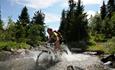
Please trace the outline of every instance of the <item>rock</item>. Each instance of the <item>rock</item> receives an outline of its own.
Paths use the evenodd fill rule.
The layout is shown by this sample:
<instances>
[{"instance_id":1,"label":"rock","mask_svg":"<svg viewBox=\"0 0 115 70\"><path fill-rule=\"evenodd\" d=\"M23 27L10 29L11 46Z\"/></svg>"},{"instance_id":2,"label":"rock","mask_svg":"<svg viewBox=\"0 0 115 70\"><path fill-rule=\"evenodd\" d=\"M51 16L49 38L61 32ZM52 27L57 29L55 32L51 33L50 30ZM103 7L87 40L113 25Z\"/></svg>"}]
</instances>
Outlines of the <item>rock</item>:
<instances>
[{"instance_id":1,"label":"rock","mask_svg":"<svg viewBox=\"0 0 115 70\"><path fill-rule=\"evenodd\" d=\"M115 56L111 54L111 55L104 56L101 60L101 61L105 63L105 62L110 61L115 61Z\"/></svg>"},{"instance_id":2,"label":"rock","mask_svg":"<svg viewBox=\"0 0 115 70\"><path fill-rule=\"evenodd\" d=\"M96 50L98 51L90 51L84 52L84 54L95 55L100 55L104 53L105 52L100 51Z\"/></svg>"},{"instance_id":3,"label":"rock","mask_svg":"<svg viewBox=\"0 0 115 70\"><path fill-rule=\"evenodd\" d=\"M1 62L0 63L0 70L35 70L35 61L31 58L20 58L22 59L17 59L9 61Z\"/></svg>"},{"instance_id":4,"label":"rock","mask_svg":"<svg viewBox=\"0 0 115 70\"><path fill-rule=\"evenodd\" d=\"M107 55L102 58L101 60L104 64L109 66L110 67L114 67L115 69L115 55L111 54L112 55Z\"/></svg>"},{"instance_id":5,"label":"rock","mask_svg":"<svg viewBox=\"0 0 115 70\"><path fill-rule=\"evenodd\" d=\"M108 61L103 64L108 66L112 64L112 62L110 61Z\"/></svg>"},{"instance_id":6,"label":"rock","mask_svg":"<svg viewBox=\"0 0 115 70\"><path fill-rule=\"evenodd\" d=\"M10 59L11 55L11 52L9 51L1 51L0 54L0 61L4 61Z\"/></svg>"},{"instance_id":7,"label":"rock","mask_svg":"<svg viewBox=\"0 0 115 70\"><path fill-rule=\"evenodd\" d=\"M67 66L67 70L74 70L74 67L72 65L68 65L70 66Z\"/></svg>"},{"instance_id":8,"label":"rock","mask_svg":"<svg viewBox=\"0 0 115 70\"><path fill-rule=\"evenodd\" d=\"M96 52L84 52L84 54L95 55L98 53Z\"/></svg>"}]
</instances>

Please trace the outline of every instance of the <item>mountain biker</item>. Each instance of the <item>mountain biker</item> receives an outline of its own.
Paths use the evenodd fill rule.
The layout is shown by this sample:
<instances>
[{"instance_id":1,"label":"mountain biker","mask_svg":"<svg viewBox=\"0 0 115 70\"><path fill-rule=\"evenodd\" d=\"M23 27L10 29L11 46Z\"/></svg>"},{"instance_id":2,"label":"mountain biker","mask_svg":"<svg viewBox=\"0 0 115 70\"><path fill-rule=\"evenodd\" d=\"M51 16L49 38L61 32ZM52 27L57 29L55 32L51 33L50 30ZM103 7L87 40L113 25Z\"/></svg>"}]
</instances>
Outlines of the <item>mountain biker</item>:
<instances>
[{"instance_id":1,"label":"mountain biker","mask_svg":"<svg viewBox=\"0 0 115 70\"><path fill-rule=\"evenodd\" d=\"M48 40L49 43L54 43L54 51L56 51L60 50L61 52L60 43L61 45L60 40L58 33L57 33L50 28L48 28L47 31L49 35Z\"/></svg>"}]
</instances>

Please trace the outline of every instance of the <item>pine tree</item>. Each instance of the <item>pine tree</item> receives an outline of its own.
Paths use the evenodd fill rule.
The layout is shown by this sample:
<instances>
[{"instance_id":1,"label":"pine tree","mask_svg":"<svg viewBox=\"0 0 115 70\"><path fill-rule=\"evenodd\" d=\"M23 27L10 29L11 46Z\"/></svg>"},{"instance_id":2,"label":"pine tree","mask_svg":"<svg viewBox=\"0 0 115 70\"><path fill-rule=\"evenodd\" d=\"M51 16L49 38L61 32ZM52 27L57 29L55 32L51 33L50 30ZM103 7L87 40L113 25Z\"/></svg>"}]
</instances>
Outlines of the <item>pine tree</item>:
<instances>
[{"instance_id":1,"label":"pine tree","mask_svg":"<svg viewBox=\"0 0 115 70\"><path fill-rule=\"evenodd\" d=\"M101 7L101 11L100 9L101 13L100 12L101 15L101 19L103 20L105 18L106 14L106 6L104 1L103 0L103 5Z\"/></svg>"},{"instance_id":2,"label":"pine tree","mask_svg":"<svg viewBox=\"0 0 115 70\"><path fill-rule=\"evenodd\" d=\"M29 18L28 10L26 6L22 9L21 15L19 17L19 21L21 25L26 26L28 25L30 21Z\"/></svg>"},{"instance_id":3,"label":"pine tree","mask_svg":"<svg viewBox=\"0 0 115 70\"><path fill-rule=\"evenodd\" d=\"M65 12L67 13L63 13L62 11L62 17L63 17L61 22L62 23L62 20L63 22L63 28L65 29L62 30L63 34L63 38L67 41L65 42L78 42L82 40L87 40L88 36L87 29L87 23L88 25L87 16L85 12L84 14L84 7L81 3L81 0L78 0L78 3L75 3L74 0L69 0L69 9ZM60 28L62 25L62 24L61 24Z\"/></svg>"},{"instance_id":4,"label":"pine tree","mask_svg":"<svg viewBox=\"0 0 115 70\"><path fill-rule=\"evenodd\" d=\"M72 9L73 11L76 5L75 1L73 0L69 0L69 5L70 11L71 13Z\"/></svg>"},{"instance_id":5,"label":"pine tree","mask_svg":"<svg viewBox=\"0 0 115 70\"><path fill-rule=\"evenodd\" d=\"M3 28L3 22L1 18L1 5L0 8L0 30L4 29Z\"/></svg>"},{"instance_id":6,"label":"pine tree","mask_svg":"<svg viewBox=\"0 0 115 70\"><path fill-rule=\"evenodd\" d=\"M82 14L84 10L84 6L82 5L81 0L78 0L77 7L76 8L76 12L77 14L76 15Z\"/></svg>"},{"instance_id":7,"label":"pine tree","mask_svg":"<svg viewBox=\"0 0 115 70\"><path fill-rule=\"evenodd\" d=\"M40 28L38 30L40 31L39 34L40 37L42 38L41 41L45 41L45 23L44 22L45 14L40 11L37 11L34 15L33 19L32 20L32 24L38 26Z\"/></svg>"},{"instance_id":8,"label":"pine tree","mask_svg":"<svg viewBox=\"0 0 115 70\"><path fill-rule=\"evenodd\" d=\"M44 22L45 14L40 11L42 10L38 11L34 14L33 20L32 18L32 23L43 25L46 24Z\"/></svg>"},{"instance_id":9,"label":"pine tree","mask_svg":"<svg viewBox=\"0 0 115 70\"><path fill-rule=\"evenodd\" d=\"M16 38L18 42L23 42L21 41L25 42L27 41L28 32L27 34L28 30L28 25L29 27L30 23L29 17L28 10L26 7L26 5L22 10L20 16L19 15L19 20L17 20L16 25L16 33L15 31L16 35Z\"/></svg>"},{"instance_id":10,"label":"pine tree","mask_svg":"<svg viewBox=\"0 0 115 70\"><path fill-rule=\"evenodd\" d=\"M15 29L16 31L15 27L15 23L10 16L9 18L8 16L8 23L6 31L6 40L9 41L15 41Z\"/></svg>"},{"instance_id":11,"label":"pine tree","mask_svg":"<svg viewBox=\"0 0 115 70\"><path fill-rule=\"evenodd\" d=\"M3 30L3 22L0 18L0 30Z\"/></svg>"},{"instance_id":12,"label":"pine tree","mask_svg":"<svg viewBox=\"0 0 115 70\"><path fill-rule=\"evenodd\" d=\"M107 4L108 14L109 18L110 16L111 18L112 12L115 12L115 0L109 0Z\"/></svg>"},{"instance_id":13,"label":"pine tree","mask_svg":"<svg viewBox=\"0 0 115 70\"><path fill-rule=\"evenodd\" d=\"M64 32L64 26L66 23L66 14L64 9L62 12L62 14L60 26L58 31L61 32L62 36Z\"/></svg>"}]
</instances>

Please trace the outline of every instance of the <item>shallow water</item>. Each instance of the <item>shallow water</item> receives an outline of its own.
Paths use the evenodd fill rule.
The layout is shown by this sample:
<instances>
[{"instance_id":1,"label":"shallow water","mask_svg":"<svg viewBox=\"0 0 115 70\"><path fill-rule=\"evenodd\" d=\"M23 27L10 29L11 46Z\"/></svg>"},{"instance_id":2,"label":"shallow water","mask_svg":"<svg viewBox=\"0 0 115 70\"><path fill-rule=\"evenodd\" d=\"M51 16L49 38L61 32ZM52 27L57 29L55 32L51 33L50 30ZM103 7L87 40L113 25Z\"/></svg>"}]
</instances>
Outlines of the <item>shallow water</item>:
<instances>
[{"instance_id":1,"label":"shallow water","mask_svg":"<svg viewBox=\"0 0 115 70\"><path fill-rule=\"evenodd\" d=\"M40 60L37 60L38 56L39 55L41 51L30 51L30 49L28 54L23 54L24 57L22 57L10 60L4 61L0 61L0 70L67 70L68 65L69 66L73 66L74 70L109 70L108 68L103 65L103 63L101 63L101 61L95 56L87 55L83 54L79 54L71 53L67 47L65 46L64 48L67 52L68 53L64 52L60 55L58 53L59 57L58 55L56 58L54 54L50 54L46 53L42 54L40 58L38 59ZM58 63L57 61L56 63L56 59L58 60L59 59Z\"/></svg>"}]
</instances>

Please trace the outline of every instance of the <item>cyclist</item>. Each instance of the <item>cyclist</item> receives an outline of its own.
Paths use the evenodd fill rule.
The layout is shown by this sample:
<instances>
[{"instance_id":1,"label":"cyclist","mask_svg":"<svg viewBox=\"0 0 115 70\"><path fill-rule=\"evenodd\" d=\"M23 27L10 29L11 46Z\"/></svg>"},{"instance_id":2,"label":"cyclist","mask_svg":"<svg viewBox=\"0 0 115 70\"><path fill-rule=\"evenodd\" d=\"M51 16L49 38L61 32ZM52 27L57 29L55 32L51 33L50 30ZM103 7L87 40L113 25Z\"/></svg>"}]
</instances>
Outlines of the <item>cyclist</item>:
<instances>
[{"instance_id":1,"label":"cyclist","mask_svg":"<svg viewBox=\"0 0 115 70\"><path fill-rule=\"evenodd\" d=\"M48 40L49 43L54 43L54 51L56 51L60 50L61 52L60 43L61 45L60 40L58 33L57 33L50 28L48 28L47 31L49 35Z\"/></svg>"}]
</instances>

